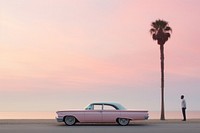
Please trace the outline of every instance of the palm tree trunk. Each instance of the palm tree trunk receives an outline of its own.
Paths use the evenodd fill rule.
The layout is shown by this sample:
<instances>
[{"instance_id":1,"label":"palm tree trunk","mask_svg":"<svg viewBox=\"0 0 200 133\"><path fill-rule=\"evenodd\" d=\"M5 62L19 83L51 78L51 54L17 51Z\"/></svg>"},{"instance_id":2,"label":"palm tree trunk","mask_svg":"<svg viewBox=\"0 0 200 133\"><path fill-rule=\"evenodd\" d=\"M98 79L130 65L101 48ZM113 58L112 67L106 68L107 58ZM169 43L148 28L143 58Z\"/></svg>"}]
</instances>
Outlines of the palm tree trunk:
<instances>
[{"instance_id":1,"label":"palm tree trunk","mask_svg":"<svg viewBox=\"0 0 200 133\"><path fill-rule=\"evenodd\" d=\"M160 45L160 53L161 67L161 115L160 120L165 120L165 116L164 105L164 44L162 45Z\"/></svg>"}]
</instances>

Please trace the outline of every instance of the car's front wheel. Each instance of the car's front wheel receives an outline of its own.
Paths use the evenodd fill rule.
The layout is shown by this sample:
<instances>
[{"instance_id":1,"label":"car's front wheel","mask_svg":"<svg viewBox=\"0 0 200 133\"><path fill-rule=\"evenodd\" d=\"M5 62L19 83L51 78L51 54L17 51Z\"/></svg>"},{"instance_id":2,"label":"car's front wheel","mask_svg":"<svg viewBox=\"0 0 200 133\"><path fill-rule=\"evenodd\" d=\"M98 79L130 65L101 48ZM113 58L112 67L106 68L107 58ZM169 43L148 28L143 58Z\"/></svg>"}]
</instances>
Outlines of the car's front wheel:
<instances>
[{"instance_id":1,"label":"car's front wheel","mask_svg":"<svg viewBox=\"0 0 200 133\"><path fill-rule=\"evenodd\" d=\"M125 118L118 118L117 121L118 124L122 126L125 126L129 124L130 120Z\"/></svg>"},{"instance_id":2,"label":"car's front wheel","mask_svg":"<svg viewBox=\"0 0 200 133\"><path fill-rule=\"evenodd\" d=\"M64 119L65 124L69 126L71 126L75 124L76 122L76 118L73 116L66 116Z\"/></svg>"}]
</instances>

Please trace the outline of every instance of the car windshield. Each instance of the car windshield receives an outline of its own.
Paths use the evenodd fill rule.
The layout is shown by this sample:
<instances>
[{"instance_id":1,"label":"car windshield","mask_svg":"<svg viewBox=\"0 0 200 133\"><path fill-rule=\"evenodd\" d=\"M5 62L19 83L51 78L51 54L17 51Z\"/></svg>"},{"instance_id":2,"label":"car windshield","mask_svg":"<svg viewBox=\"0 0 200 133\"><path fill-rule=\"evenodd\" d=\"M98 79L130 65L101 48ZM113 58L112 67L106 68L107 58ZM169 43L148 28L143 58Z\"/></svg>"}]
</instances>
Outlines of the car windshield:
<instances>
[{"instance_id":1,"label":"car windshield","mask_svg":"<svg viewBox=\"0 0 200 133\"><path fill-rule=\"evenodd\" d=\"M93 106L91 104L89 105L84 109L87 110L93 110Z\"/></svg>"}]
</instances>

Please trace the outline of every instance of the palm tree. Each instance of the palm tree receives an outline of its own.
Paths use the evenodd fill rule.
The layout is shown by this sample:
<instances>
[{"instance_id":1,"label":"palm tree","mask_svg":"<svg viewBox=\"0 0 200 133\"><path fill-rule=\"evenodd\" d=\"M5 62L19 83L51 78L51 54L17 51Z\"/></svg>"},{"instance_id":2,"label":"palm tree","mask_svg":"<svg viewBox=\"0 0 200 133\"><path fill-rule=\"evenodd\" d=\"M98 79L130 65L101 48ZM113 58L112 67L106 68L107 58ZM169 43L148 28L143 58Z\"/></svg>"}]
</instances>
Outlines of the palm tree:
<instances>
[{"instance_id":1,"label":"palm tree","mask_svg":"<svg viewBox=\"0 0 200 133\"><path fill-rule=\"evenodd\" d=\"M160 52L161 68L161 115L160 119L163 120L165 120L164 102L164 45L166 41L167 41L169 37L170 39L170 32L172 32L172 31L171 27L168 26L168 22L163 20L159 20L161 19L157 20L156 21L151 23L152 29L151 27L150 32L151 34L154 41L155 39L160 46Z\"/></svg>"}]
</instances>

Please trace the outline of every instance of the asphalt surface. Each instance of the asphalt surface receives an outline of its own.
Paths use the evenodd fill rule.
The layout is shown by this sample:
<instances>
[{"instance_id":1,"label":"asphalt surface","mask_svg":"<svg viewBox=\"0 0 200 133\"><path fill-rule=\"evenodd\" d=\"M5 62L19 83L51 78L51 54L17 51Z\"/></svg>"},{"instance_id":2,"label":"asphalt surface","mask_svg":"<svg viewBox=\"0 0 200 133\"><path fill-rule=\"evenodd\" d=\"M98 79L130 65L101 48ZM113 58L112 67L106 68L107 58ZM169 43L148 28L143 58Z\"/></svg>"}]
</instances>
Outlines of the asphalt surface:
<instances>
[{"instance_id":1,"label":"asphalt surface","mask_svg":"<svg viewBox=\"0 0 200 133\"><path fill-rule=\"evenodd\" d=\"M53 121L32 121L34 122L28 121L16 121L12 122L8 121L2 122L1 120L0 125L0 133L200 133L200 122L198 121L193 122L171 121L160 122L158 121L141 122L131 123L130 125L126 126L120 126L116 124L78 124L74 126L65 126L65 124L61 123L57 123Z\"/></svg>"}]
</instances>

